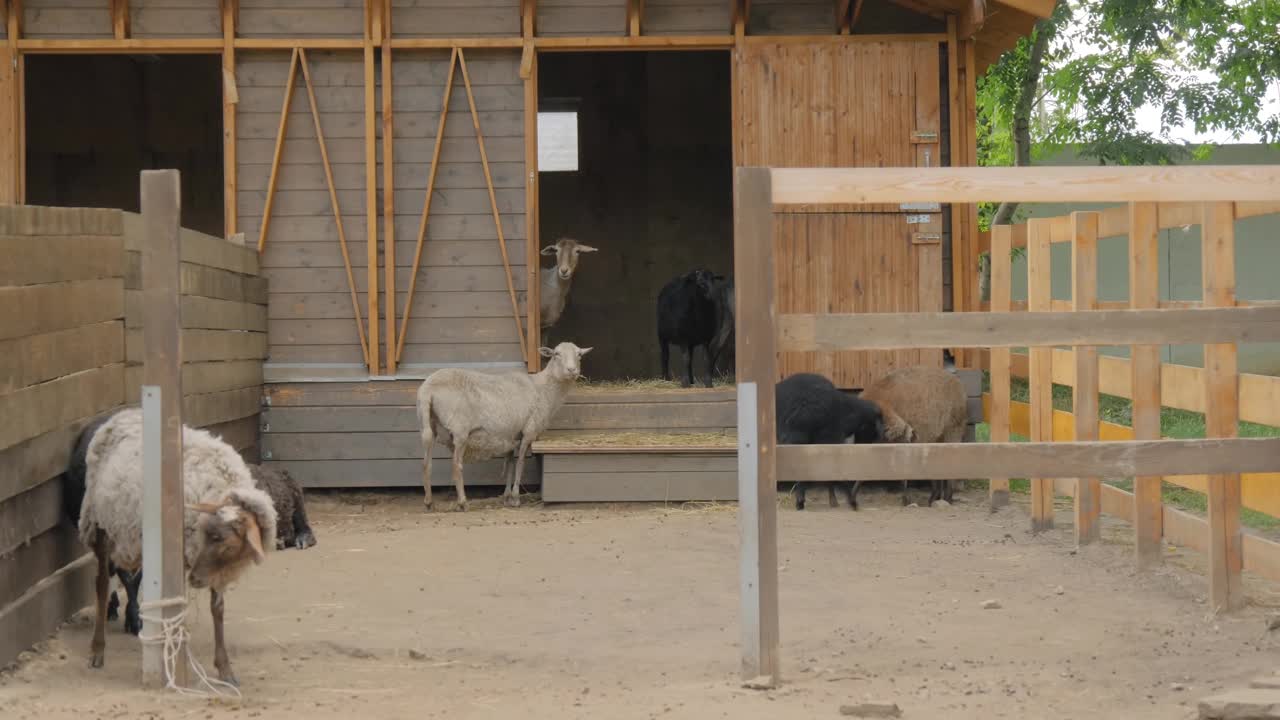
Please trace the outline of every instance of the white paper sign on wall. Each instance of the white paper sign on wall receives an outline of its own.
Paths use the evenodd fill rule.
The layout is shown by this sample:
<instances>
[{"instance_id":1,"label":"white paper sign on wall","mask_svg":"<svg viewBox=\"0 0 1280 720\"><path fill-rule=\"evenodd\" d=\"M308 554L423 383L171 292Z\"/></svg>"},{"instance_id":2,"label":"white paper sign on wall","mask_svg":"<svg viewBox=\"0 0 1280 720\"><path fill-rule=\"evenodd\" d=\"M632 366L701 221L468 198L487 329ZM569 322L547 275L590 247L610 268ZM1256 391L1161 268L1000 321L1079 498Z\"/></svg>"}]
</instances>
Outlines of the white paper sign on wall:
<instances>
[{"instance_id":1,"label":"white paper sign on wall","mask_svg":"<svg viewBox=\"0 0 1280 720\"><path fill-rule=\"evenodd\" d=\"M564 171L572 172L578 170L578 114L574 112L539 112L537 118L538 170L547 172Z\"/></svg>"}]
</instances>

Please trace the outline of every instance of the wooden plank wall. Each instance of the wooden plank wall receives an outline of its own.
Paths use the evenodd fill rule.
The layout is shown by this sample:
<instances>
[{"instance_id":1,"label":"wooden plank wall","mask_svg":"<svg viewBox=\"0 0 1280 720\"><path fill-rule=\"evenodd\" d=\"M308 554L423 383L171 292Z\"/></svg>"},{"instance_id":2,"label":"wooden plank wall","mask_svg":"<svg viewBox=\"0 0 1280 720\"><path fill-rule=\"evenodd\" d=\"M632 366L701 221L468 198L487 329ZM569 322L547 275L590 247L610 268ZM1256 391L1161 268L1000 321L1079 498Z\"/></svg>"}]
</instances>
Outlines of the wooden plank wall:
<instances>
[{"instance_id":1,"label":"wooden plank wall","mask_svg":"<svg viewBox=\"0 0 1280 720\"><path fill-rule=\"evenodd\" d=\"M263 382L263 364L267 351L267 284L259 275L258 255L253 248L236 245L222 239L183 229L180 236L182 265L183 387L184 395L183 422L189 426L205 428L221 436L252 462L258 457L258 428ZM125 279L127 368L125 401L130 404L139 403L144 357L141 298L141 248L143 228L141 215L123 212L126 265Z\"/></svg>"},{"instance_id":2,"label":"wooden plank wall","mask_svg":"<svg viewBox=\"0 0 1280 720\"><path fill-rule=\"evenodd\" d=\"M22 37L38 39L43 38L109 38L113 36L112 24L108 0L23 0L22 5L23 16Z\"/></svg>"},{"instance_id":3,"label":"wooden plank wall","mask_svg":"<svg viewBox=\"0 0 1280 720\"><path fill-rule=\"evenodd\" d=\"M0 300L0 442L0 667L5 666L89 601L92 573L86 564L57 573L86 552L69 523L64 520L60 474L64 471L79 428L96 414L118 407L125 400L124 261L121 215L119 211L13 206L0 209Z\"/></svg>"},{"instance_id":4,"label":"wooden plank wall","mask_svg":"<svg viewBox=\"0 0 1280 720\"><path fill-rule=\"evenodd\" d=\"M285 468L306 487L369 487L422 486L422 456L421 429L416 414L416 393L422 381L415 381L373 382L285 383L268 385L262 419L262 458L266 465ZM501 459L466 465L465 476L468 485L500 484ZM452 486L448 451L437 443L433 448L433 486ZM537 462L527 462L523 483L537 484Z\"/></svg>"},{"instance_id":5,"label":"wooden plank wall","mask_svg":"<svg viewBox=\"0 0 1280 720\"><path fill-rule=\"evenodd\" d=\"M139 38L208 38L221 36L220 0L129 0L131 36Z\"/></svg>"},{"instance_id":6,"label":"wooden plank wall","mask_svg":"<svg viewBox=\"0 0 1280 720\"><path fill-rule=\"evenodd\" d=\"M715 35L724 33L731 27L732 3L719 0L644 0L642 30L644 35Z\"/></svg>"},{"instance_id":7,"label":"wooden plank wall","mask_svg":"<svg viewBox=\"0 0 1280 720\"><path fill-rule=\"evenodd\" d=\"M363 2L359 0L238 0L239 10L237 29L239 36L249 38L284 37L359 37L363 36L364 18Z\"/></svg>"},{"instance_id":8,"label":"wooden plank wall","mask_svg":"<svg viewBox=\"0 0 1280 720\"><path fill-rule=\"evenodd\" d=\"M915 143L911 134L919 130L939 131L939 53L937 41L873 41L853 43L807 44L749 42L742 50L735 121L738 165L845 167L922 165L926 149L929 164L938 165L940 145ZM937 245L914 245L911 234L924 228L909 224L899 206L870 206L787 206L775 224L778 312L912 312L941 308L943 290L941 256ZM942 366L939 350L889 351L783 354L778 368L782 376L803 370L825 374L841 387L862 388L895 366L921 363ZM930 307L922 307L921 287L937 289ZM921 283L921 258L934 265L926 265L928 284Z\"/></svg>"},{"instance_id":9,"label":"wooden plank wall","mask_svg":"<svg viewBox=\"0 0 1280 720\"><path fill-rule=\"evenodd\" d=\"M280 363L340 363L362 366L363 358L324 170L303 76L299 68L289 114L267 242L261 261L263 274L270 284L268 319L271 360ZM367 320L367 259L363 65L360 53L312 51L307 56L349 249L363 319ZM289 52L238 53L237 58L238 212L247 247L257 246L290 62Z\"/></svg>"},{"instance_id":10,"label":"wooden plank wall","mask_svg":"<svg viewBox=\"0 0 1280 720\"><path fill-rule=\"evenodd\" d=\"M752 35L833 35L837 30L835 4L827 0L750 0L747 32Z\"/></svg>"},{"instance_id":11,"label":"wooden plank wall","mask_svg":"<svg viewBox=\"0 0 1280 720\"><path fill-rule=\"evenodd\" d=\"M545 37L568 36L620 36L627 33L627 0L538 0L536 10L537 35Z\"/></svg>"},{"instance_id":12,"label":"wooden plank wall","mask_svg":"<svg viewBox=\"0 0 1280 720\"><path fill-rule=\"evenodd\" d=\"M472 0L466 3L455 0L392 0L392 25L397 36L460 38L458 37L516 36L520 34L520 0Z\"/></svg>"},{"instance_id":13,"label":"wooden plank wall","mask_svg":"<svg viewBox=\"0 0 1280 720\"><path fill-rule=\"evenodd\" d=\"M476 136L459 67L455 73L426 236L401 363L408 366L476 362L521 362L522 358ZM395 230L397 320L403 315L430 167L449 66L449 51L398 52L393 67ZM523 84L519 77L519 51L468 49L465 56L500 213L515 288L522 296L527 286L525 239L527 235L525 211Z\"/></svg>"}]
</instances>

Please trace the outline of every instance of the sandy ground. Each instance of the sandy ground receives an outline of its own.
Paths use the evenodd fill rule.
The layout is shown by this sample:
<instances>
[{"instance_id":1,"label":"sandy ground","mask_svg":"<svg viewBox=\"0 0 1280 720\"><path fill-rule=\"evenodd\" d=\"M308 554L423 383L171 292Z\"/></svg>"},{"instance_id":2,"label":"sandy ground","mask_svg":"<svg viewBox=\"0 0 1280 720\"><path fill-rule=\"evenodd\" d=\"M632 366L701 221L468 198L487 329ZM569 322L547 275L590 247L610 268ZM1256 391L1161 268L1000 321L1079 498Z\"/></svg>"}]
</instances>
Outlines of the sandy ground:
<instances>
[{"instance_id":1,"label":"sandy ground","mask_svg":"<svg viewBox=\"0 0 1280 720\"><path fill-rule=\"evenodd\" d=\"M766 692L740 687L735 507L500 507L481 501L467 514L422 514L418 494L318 495L310 499L318 546L274 554L228 595L228 642L245 695L238 703L140 691L140 645L114 622L109 628L106 669L94 672L86 665L91 626L86 614L0 679L0 716L9 720L77 718L717 718L840 717L839 706L871 699L897 702L906 718L1187 718L1199 698L1280 668L1280 632L1266 634L1265 617L1280 601L1278 587L1250 580L1251 607L1229 617L1210 617L1204 599L1206 585L1196 559L1171 549L1166 569L1144 578L1131 573L1124 526L1107 526L1105 543L1075 553L1064 507L1058 531L1031 537L1024 507L1013 506L991 515L972 494L951 508L903 509L897 495L864 491L864 510L828 509L824 491L817 489L804 513L780 511L784 687ZM193 643L200 659L212 673L211 627L203 595ZM985 600L998 600L1000 609L982 609Z\"/></svg>"}]
</instances>

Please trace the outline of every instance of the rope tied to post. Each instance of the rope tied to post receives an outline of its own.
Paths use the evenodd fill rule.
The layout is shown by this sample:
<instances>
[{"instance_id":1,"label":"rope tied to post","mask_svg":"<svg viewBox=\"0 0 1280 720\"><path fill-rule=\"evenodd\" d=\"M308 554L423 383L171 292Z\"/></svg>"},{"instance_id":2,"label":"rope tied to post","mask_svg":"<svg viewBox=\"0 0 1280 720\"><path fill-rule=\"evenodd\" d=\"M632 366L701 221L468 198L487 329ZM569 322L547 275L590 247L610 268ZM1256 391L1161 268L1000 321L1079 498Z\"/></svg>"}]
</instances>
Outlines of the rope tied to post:
<instances>
[{"instance_id":1,"label":"rope tied to post","mask_svg":"<svg viewBox=\"0 0 1280 720\"><path fill-rule=\"evenodd\" d=\"M209 676L190 649L190 634L185 623L189 605L188 597L171 597L140 604L140 615L147 627L159 627L159 633L149 635L140 633L139 638L144 645L163 645L162 655L165 678L165 688L186 696L209 698L213 697L242 699L242 694L237 686ZM194 687L181 687L174 682L180 647L184 649L188 664L197 681ZM167 619L161 614L148 614L148 610L160 610L172 607L181 607L179 611Z\"/></svg>"}]
</instances>

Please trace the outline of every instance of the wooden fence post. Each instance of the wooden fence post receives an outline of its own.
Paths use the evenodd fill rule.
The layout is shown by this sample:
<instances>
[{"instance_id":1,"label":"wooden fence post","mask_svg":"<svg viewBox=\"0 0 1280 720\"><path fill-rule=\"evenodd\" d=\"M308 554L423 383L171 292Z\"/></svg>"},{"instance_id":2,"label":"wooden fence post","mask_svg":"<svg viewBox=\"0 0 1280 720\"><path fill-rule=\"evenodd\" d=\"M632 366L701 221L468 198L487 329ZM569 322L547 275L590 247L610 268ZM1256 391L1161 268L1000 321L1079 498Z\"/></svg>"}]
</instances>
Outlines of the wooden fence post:
<instances>
[{"instance_id":1,"label":"wooden fence post","mask_svg":"<svg viewBox=\"0 0 1280 720\"><path fill-rule=\"evenodd\" d=\"M741 546L742 668L744 679L767 677L774 685L780 681L778 584L776 435L775 431L776 323L771 172L768 168L737 168L734 187L735 227L734 267L738 285L749 290L738 293L736 313L738 328L736 338L737 368L740 400L755 398L754 437L746 436L751 422L739 426L739 453L755 454L755 487L743 487L739 497ZM740 468L751 469L751 459L740 460Z\"/></svg>"},{"instance_id":2,"label":"wooden fence post","mask_svg":"<svg viewBox=\"0 0 1280 720\"><path fill-rule=\"evenodd\" d=\"M1130 307L1134 309L1156 309L1159 305L1159 240L1158 204L1145 203L1130 203L1129 273ZM1130 370L1131 374L1132 422L1135 440L1157 440L1161 438L1161 374L1160 345L1131 346ZM1163 528L1162 477L1139 477L1134 478L1134 521L1136 562L1139 569L1149 568L1161 563Z\"/></svg>"},{"instance_id":3,"label":"wooden fence post","mask_svg":"<svg viewBox=\"0 0 1280 720\"><path fill-rule=\"evenodd\" d=\"M991 416L989 422L989 441L994 442L1009 442L1011 415L1011 351L1008 347L990 348L990 366ZM1012 227L1008 225L996 225L991 228L991 312L1011 312L1012 238ZM994 510L1009 503L1009 478L990 478L989 483L989 495L990 507Z\"/></svg>"},{"instance_id":4,"label":"wooden fence post","mask_svg":"<svg viewBox=\"0 0 1280 720\"><path fill-rule=\"evenodd\" d=\"M1212 474L1207 478L1209 531L1210 593L1214 609L1230 611L1243 607L1244 601L1241 579L1242 563L1242 538L1240 521L1241 495L1240 474ZM1204 203L1202 225L1203 307L1233 307L1235 303L1235 264L1234 206L1231 202ZM1234 343L1206 345L1204 351L1205 378L1206 438L1235 438L1238 433L1238 393L1237 348Z\"/></svg>"},{"instance_id":5,"label":"wooden fence post","mask_svg":"<svg viewBox=\"0 0 1280 720\"><path fill-rule=\"evenodd\" d=\"M1030 426L1031 441L1053 441L1052 347L1029 347L1029 386L1031 410ZM1027 252L1028 280L1028 311L1051 311L1051 221L1047 219L1030 219ZM1032 500L1031 511L1032 531L1039 532L1054 527L1054 478L1030 478Z\"/></svg>"},{"instance_id":6,"label":"wooden fence post","mask_svg":"<svg viewBox=\"0 0 1280 720\"><path fill-rule=\"evenodd\" d=\"M1095 212L1073 212L1070 216L1072 243L1073 311L1097 311L1098 288L1097 277L1097 250L1099 214ZM1073 407L1076 441L1098 440L1099 404L1099 372L1097 346L1079 346L1074 349L1076 380L1073 387ZM1099 477L1082 477L1076 479L1075 504L1075 534L1078 545L1085 545L1100 539L1101 482Z\"/></svg>"},{"instance_id":7,"label":"wooden fence post","mask_svg":"<svg viewBox=\"0 0 1280 720\"><path fill-rule=\"evenodd\" d=\"M145 231L142 253L143 332L145 352L143 383L151 412L152 425L143 427L149 443L144 443L144 465L147 469L144 488L144 506L154 512L144 519L142 602L148 604L175 598L185 599L184 514L184 487L182 475L182 413L180 293L180 178L177 170L154 170L141 172L141 209ZM163 644L143 644L143 672L144 686L187 685L187 665L181 660L174 665L174 678L169 678L163 662ZM144 614L169 619L183 611L180 605L169 605ZM144 633L150 636L161 635L159 624L147 621ZM179 648L179 658L185 658L185 648Z\"/></svg>"}]
</instances>

